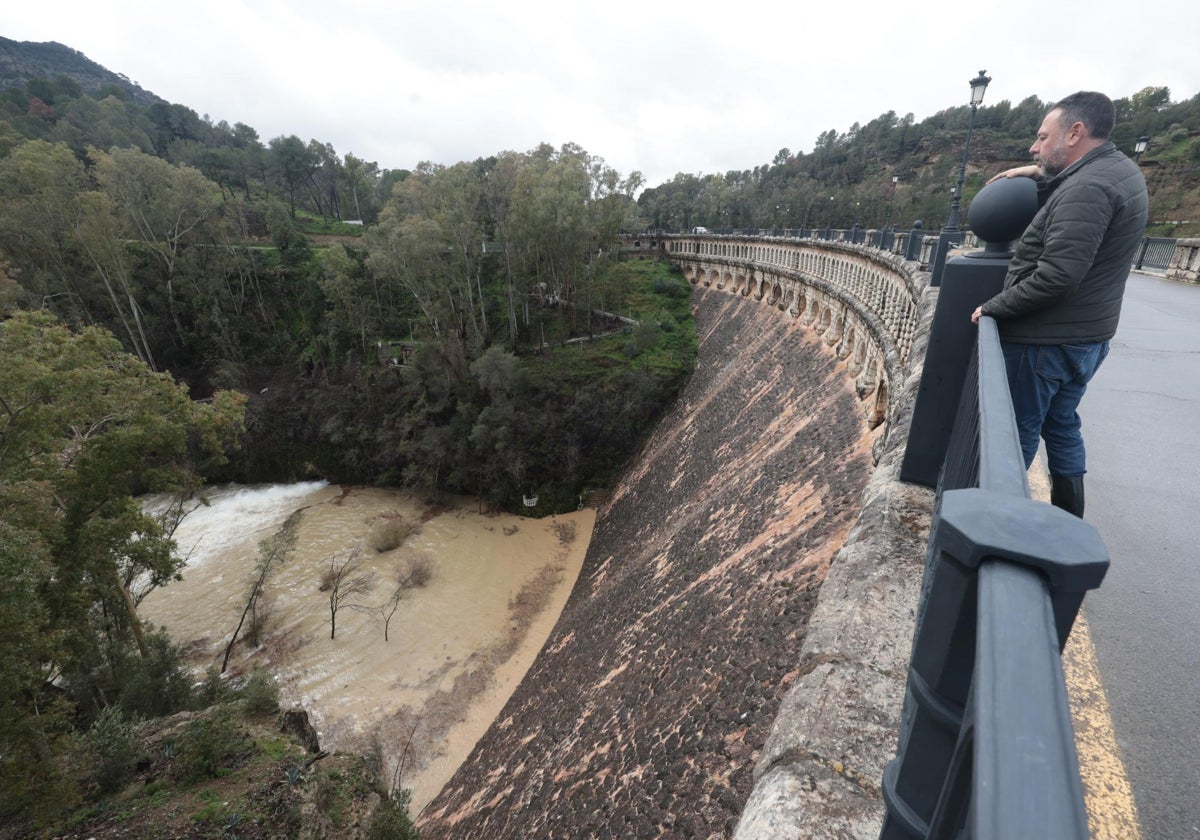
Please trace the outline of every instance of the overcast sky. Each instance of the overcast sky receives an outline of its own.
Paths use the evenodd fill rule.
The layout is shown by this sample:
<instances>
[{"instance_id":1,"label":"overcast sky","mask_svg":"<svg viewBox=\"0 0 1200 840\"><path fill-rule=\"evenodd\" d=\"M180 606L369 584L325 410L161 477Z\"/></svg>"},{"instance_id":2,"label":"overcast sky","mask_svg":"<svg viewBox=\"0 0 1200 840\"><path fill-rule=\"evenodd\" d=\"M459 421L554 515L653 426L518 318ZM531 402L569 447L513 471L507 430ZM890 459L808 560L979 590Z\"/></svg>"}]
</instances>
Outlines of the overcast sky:
<instances>
[{"instance_id":1,"label":"overcast sky","mask_svg":"<svg viewBox=\"0 0 1200 840\"><path fill-rule=\"evenodd\" d=\"M722 173L768 163L781 148L809 152L820 132L867 122L889 110L919 119L969 101L969 80L983 67L992 78L984 105L1036 95L1049 102L1077 89L1097 89L1119 98L1151 85L1168 85L1174 101L1200 93L1200 2L1176 0L1146 8L1128 0L1015 4L1007 21L979 4L935 0L923 3L684 2L653 0L588 3L367 0L215 0L186 4L121 0L11 0L0 13L0 35L18 41L58 41L162 97L213 119L254 126L264 143L281 134L319 140L390 169L411 168L422 161L450 164L508 150L527 151L542 143L575 142L625 175L639 169L652 187L679 173Z\"/></svg>"}]
</instances>

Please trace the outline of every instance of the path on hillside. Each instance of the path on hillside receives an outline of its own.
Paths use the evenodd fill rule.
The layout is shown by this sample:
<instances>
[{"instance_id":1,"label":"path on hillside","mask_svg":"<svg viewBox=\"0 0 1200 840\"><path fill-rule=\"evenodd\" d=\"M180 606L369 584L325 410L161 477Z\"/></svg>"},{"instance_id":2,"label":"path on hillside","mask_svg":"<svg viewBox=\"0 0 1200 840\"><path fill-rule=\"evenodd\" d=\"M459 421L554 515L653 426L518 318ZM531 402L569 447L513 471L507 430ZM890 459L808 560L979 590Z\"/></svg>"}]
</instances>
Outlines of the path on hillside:
<instances>
[{"instance_id":1,"label":"path on hillside","mask_svg":"<svg viewBox=\"0 0 1200 840\"><path fill-rule=\"evenodd\" d=\"M1145 840L1186 840L1200 837L1200 643L1200 551L1196 546L1200 511L1200 287L1134 273L1128 284L1120 326L1109 356L1086 395L1081 412L1088 449L1087 518L1101 531L1113 563L1101 589L1087 596L1085 607L1122 754L1129 772Z\"/></svg>"}]
</instances>

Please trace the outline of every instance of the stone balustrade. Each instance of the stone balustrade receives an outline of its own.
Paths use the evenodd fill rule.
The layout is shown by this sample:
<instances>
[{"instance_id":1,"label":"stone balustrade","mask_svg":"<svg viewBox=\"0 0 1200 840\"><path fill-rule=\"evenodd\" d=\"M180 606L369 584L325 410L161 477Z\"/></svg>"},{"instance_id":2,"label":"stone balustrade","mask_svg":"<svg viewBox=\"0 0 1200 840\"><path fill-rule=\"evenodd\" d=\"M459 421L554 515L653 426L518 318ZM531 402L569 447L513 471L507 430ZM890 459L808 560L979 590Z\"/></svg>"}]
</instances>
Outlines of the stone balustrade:
<instances>
[{"instance_id":1,"label":"stone balustrade","mask_svg":"<svg viewBox=\"0 0 1200 840\"><path fill-rule=\"evenodd\" d=\"M755 299L784 315L801 319L846 361L869 424L873 429L888 420L889 400L908 360L917 321L921 284L921 264L902 258L905 239L898 235L894 250L888 251L853 242L768 236L661 235L643 240L634 237L628 244L635 250L650 251L679 265L687 281Z\"/></svg>"},{"instance_id":2,"label":"stone balustrade","mask_svg":"<svg viewBox=\"0 0 1200 840\"><path fill-rule=\"evenodd\" d=\"M1175 249L1166 273L1167 278L1195 284L1200 282L1200 239L1189 238L1176 240Z\"/></svg>"}]
</instances>

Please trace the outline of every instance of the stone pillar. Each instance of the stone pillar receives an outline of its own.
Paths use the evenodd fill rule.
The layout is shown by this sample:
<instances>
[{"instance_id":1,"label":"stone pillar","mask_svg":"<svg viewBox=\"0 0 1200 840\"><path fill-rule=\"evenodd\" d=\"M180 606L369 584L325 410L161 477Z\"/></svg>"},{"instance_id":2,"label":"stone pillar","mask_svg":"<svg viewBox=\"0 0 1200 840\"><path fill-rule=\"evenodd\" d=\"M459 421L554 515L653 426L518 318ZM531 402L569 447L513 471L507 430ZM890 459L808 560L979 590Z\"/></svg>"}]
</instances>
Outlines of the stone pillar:
<instances>
[{"instance_id":1,"label":"stone pillar","mask_svg":"<svg viewBox=\"0 0 1200 840\"><path fill-rule=\"evenodd\" d=\"M1166 273L1166 278L1195 284L1200 282L1200 239L1189 238L1177 240L1171 262Z\"/></svg>"}]
</instances>

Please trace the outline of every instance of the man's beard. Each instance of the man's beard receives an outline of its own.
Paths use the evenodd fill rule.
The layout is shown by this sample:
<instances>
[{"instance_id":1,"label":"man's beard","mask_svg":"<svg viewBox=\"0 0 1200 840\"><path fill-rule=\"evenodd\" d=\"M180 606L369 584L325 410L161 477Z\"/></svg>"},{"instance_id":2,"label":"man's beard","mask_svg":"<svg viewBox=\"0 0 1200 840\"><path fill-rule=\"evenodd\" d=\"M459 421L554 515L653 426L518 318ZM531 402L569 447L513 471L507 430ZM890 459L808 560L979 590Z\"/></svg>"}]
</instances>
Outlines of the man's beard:
<instances>
[{"instance_id":1,"label":"man's beard","mask_svg":"<svg viewBox=\"0 0 1200 840\"><path fill-rule=\"evenodd\" d=\"M1066 151L1065 146L1058 146L1050 150L1041 152L1038 157L1038 164L1041 168L1045 176L1050 177L1056 176L1066 168Z\"/></svg>"}]
</instances>

